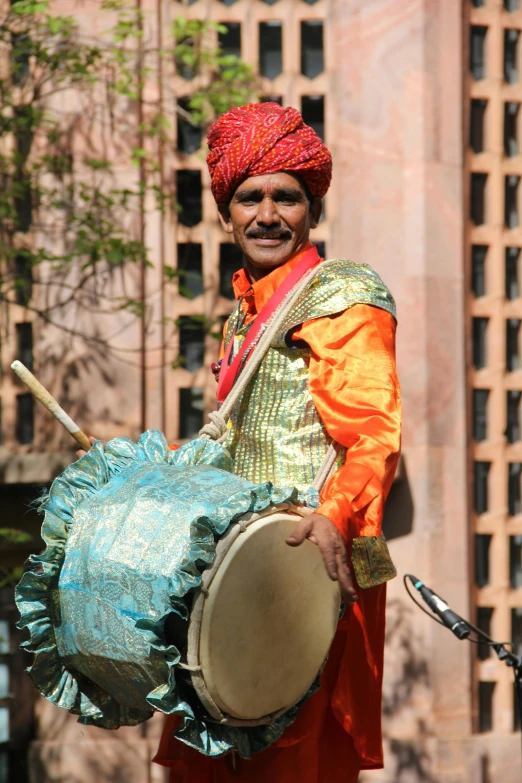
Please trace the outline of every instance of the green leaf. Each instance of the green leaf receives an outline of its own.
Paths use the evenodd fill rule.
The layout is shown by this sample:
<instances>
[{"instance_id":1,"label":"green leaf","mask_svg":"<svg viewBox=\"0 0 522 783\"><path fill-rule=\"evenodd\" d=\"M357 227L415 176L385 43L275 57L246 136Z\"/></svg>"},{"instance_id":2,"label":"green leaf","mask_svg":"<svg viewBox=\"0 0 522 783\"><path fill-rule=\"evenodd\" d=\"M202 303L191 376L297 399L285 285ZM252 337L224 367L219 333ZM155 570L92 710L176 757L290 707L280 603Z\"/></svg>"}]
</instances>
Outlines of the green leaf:
<instances>
[{"instance_id":1,"label":"green leaf","mask_svg":"<svg viewBox=\"0 0 522 783\"><path fill-rule=\"evenodd\" d=\"M164 265L163 270L165 275L168 280L173 281L178 279L180 274L177 268L175 268L171 266Z\"/></svg>"},{"instance_id":2,"label":"green leaf","mask_svg":"<svg viewBox=\"0 0 522 783\"><path fill-rule=\"evenodd\" d=\"M14 2L11 6L11 12L21 16L26 15L28 16L43 13L48 10L48 2L44 1L36 2L32 0L18 0L18 2Z\"/></svg>"},{"instance_id":3,"label":"green leaf","mask_svg":"<svg viewBox=\"0 0 522 783\"><path fill-rule=\"evenodd\" d=\"M8 568L4 567L0 568L0 588L9 587L14 587L20 580L24 572L23 567L20 566L12 568Z\"/></svg>"},{"instance_id":4,"label":"green leaf","mask_svg":"<svg viewBox=\"0 0 522 783\"><path fill-rule=\"evenodd\" d=\"M32 539L31 535L23 531L11 528L0 528L0 539L3 539L5 542L13 544L20 544L29 543ZM0 547L2 545L0 540Z\"/></svg>"},{"instance_id":5,"label":"green leaf","mask_svg":"<svg viewBox=\"0 0 522 783\"><path fill-rule=\"evenodd\" d=\"M112 171L112 166L111 162L107 159L103 158L84 158L84 164L90 168L96 171Z\"/></svg>"}]
</instances>

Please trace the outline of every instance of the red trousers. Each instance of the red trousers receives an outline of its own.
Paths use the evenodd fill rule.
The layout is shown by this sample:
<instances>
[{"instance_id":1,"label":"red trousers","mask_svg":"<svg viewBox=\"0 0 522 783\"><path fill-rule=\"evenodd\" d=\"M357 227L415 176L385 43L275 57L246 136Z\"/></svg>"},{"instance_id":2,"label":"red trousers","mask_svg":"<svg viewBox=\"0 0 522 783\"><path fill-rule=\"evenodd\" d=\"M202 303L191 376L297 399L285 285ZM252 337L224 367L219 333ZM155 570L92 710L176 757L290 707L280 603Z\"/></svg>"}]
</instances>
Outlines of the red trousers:
<instances>
[{"instance_id":1,"label":"red trousers","mask_svg":"<svg viewBox=\"0 0 522 783\"><path fill-rule=\"evenodd\" d=\"M228 755L218 759L209 759L174 738L173 733L180 720L172 715L168 717L155 761L170 768L170 783L356 783L362 763L355 750L353 740L336 718L331 707L331 697L337 680L340 658L346 640L341 629L332 646L329 658L322 675L320 690L304 704L295 723L289 727L277 743L248 760Z\"/></svg>"}]
</instances>

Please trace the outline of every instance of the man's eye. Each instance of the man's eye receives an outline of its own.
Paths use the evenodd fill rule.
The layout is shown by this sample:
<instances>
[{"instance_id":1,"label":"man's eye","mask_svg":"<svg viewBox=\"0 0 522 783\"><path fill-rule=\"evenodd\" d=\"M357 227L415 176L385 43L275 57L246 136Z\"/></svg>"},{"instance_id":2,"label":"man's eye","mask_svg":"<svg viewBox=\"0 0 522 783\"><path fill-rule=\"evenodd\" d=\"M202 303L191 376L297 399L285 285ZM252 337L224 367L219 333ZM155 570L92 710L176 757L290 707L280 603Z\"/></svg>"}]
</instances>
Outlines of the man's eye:
<instances>
[{"instance_id":1,"label":"man's eye","mask_svg":"<svg viewBox=\"0 0 522 783\"><path fill-rule=\"evenodd\" d=\"M288 194L284 195L282 193L278 200L283 204L292 206L299 205L303 203L303 199L295 194Z\"/></svg>"}]
</instances>

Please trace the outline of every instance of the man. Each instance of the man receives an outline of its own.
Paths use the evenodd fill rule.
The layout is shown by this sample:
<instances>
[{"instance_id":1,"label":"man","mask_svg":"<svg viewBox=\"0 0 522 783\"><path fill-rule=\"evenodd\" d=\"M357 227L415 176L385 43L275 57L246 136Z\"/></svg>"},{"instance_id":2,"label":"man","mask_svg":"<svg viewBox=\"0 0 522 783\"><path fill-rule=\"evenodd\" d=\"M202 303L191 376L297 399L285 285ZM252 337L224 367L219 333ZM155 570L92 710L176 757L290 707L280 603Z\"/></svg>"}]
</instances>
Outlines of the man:
<instances>
[{"instance_id":1,"label":"man","mask_svg":"<svg viewBox=\"0 0 522 783\"><path fill-rule=\"evenodd\" d=\"M341 446L336 470L322 489L319 508L300 522L286 543L298 547L307 537L320 547L329 575L339 581L346 608L321 678L321 689L304 704L295 723L269 748L249 760L227 757L210 760L173 738L177 719L169 716L156 761L171 768L170 783L210 783L240 780L252 783L356 783L360 770L383 767L380 720L384 637L385 582L395 574L381 531L384 502L395 473L400 446L400 400L394 360L395 324L393 298L371 269L341 260L319 270L289 315L231 414L226 444L232 455L236 473L256 482L270 480L277 485L293 485L306 493L332 441ZM238 349L261 310L310 251L309 234L320 218L321 202L330 185L332 161L329 151L296 110L271 103L245 106L228 112L210 129L208 163L221 225L243 252L244 268L233 276L233 287L239 302L225 329L224 348ZM220 373L227 372L229 356Z\"/></svg>"}]
</instances>

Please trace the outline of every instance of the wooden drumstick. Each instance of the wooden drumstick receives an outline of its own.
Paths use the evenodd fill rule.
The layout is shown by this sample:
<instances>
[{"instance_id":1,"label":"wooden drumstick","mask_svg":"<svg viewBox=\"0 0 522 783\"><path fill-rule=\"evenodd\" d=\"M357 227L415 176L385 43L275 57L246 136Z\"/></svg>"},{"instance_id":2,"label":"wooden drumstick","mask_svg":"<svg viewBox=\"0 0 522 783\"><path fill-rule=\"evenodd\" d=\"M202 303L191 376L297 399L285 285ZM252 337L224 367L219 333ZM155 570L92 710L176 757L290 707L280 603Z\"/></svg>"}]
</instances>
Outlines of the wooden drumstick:
<instances>
[{"instance_id":1,"label":"wooden drumstick","mask_svg":"<svg viewBox=\"0 0 522 783\"><path fill-rule=\"evenodd\" d=\"M87 436L69 416L52 396L28 369L20 361L16 360L10 365L15 373L31 392L56 418L72 436L81 447L83 449L87 451L91 448L91 444Z\"/></svg>"}]
</instances>

